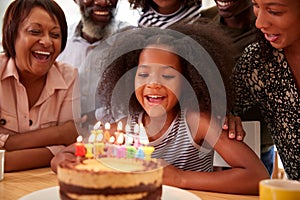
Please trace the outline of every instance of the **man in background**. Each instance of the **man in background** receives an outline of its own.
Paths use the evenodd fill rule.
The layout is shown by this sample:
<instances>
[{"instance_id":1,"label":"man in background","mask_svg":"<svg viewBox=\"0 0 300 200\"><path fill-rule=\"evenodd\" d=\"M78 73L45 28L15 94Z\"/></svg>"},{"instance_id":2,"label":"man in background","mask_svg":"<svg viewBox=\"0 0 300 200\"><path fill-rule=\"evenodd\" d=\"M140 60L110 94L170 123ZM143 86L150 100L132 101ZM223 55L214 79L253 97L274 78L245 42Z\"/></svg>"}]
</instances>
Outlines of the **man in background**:
<instances>
[{"instance_id":1,"label":"man in background","mask_svg":"<svg viewBox=\"0 0 300 200\"><path fill-rule=\"evenodd\" d=\"M113 42L109 37L116 33L131 26L126 22L116 20L117 8L118 0L74 0L79 7L81 15L81 18L79 22L70 26L68 32L68 41L65 49L60 55L57 60L59 61L66 62L78 68L81 88L81 112L83 116L88 117L88 120L94 118L96 88L103 69L106 67L103 64L109 52L109 49ZM102 47L97 49L99 57L94 58L88 56L94 51L95 47L100 47ZM89 65L86 64L88 61ZM100 48L101 52L99 52Z\"/></svg>"}]
</instances>

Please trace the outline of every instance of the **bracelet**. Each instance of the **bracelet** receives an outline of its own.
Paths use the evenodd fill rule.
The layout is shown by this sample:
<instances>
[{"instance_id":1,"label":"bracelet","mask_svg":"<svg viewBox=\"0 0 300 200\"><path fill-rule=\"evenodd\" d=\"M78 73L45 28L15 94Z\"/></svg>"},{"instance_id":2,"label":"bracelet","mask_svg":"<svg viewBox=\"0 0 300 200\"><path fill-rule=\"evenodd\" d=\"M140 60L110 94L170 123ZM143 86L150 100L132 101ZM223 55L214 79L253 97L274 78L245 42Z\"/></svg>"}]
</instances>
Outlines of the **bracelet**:
<instances>
[{"instance_id":1,"label":"bracelet","mask_svg":"<svg viewBox=\"0 0 300 200\"><path fill-rule=\"evenodd\" d=\"M0 134L0 148L4 148L4 146L9 136L9 134L2 134L4 133Z\"/></svg>"}]
</instances>

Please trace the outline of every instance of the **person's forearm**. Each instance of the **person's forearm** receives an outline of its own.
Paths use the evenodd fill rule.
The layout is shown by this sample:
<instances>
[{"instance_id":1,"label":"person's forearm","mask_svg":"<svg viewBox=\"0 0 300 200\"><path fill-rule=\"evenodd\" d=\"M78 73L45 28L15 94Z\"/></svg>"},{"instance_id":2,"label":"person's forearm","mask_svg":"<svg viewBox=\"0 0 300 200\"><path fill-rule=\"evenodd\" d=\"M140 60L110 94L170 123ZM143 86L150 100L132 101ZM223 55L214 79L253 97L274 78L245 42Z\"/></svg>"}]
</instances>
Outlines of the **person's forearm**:
<instances>
[{"instance_id":1,"label":"person's forearm","mask_svg":"<svg viewBox=\"0 0 300 200\"><path fill-rule=\"evenodd\" d=\"M5 164L4 168L5 172L9 172L16 171L31 169L36 168L50 166L50 162L53 156L51 152L48 149L44 148L36 148L32 149L27 149L15 151L9 151L5 153Z\"/></svg>"},{"instance_id":2,"label":"person's forearm","mask_svg":"<svg viewBox=\"0 0 300 200\"><path fill-rule=\"evenodd\" d=\"M24 133L21 133L9 136L4 146L5 149L9 151L19 150L23 149L43 147L53 145L68 145L74 142L75 142L76 138L78 135L76 128L76 127L73 121L69 121L61 125L36 130Z\"/></svg>"},{"instance_id":3,"label":"person's forearm","mask_svg":"<svg viewBox=\"0 0 300 200\"><path fill-rule=\"evenodd\" d=\"M241 194L247 194L258 195L259 181L265 178L264 173L259 172L251 174L244 169L240 168L236 168L234 169L227 170L216 172L200 172L182 171L181 174L182 179L181 184L176 186L179 187L198 190L209 191L226 193Z\"/></svg>"}]
</instances>

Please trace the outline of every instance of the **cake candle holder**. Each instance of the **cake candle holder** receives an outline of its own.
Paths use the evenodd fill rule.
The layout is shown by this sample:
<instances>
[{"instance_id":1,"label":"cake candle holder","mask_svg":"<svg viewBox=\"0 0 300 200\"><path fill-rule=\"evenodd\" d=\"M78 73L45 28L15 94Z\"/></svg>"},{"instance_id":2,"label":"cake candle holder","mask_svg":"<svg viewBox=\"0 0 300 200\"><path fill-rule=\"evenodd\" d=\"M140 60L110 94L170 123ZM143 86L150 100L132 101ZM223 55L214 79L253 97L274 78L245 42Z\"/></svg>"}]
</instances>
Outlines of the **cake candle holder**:
<instances>
[{"instance_id":1,"label":"cake candle holder","mask_svg":"<svg viewBox=\"0 0 300 200\"><path fill-rule=\"evenodd\" d=\"M100 157L104 155L104 143L102 142L103 140L103 132L104 131L100 130L97 135L96 138L96 140L94 144L94 158L96 158L97 159L100 155Z\"/></svg>"},{"instance_id":2,"label":"cake candle holder","mask_svg":"<svg viewBox=\"0 0 300 200\"><path fill-rule=\"evenodd\" d=\"M104 138L105 143L109 142L111 136L109 131L110 129L110 123L106 122L108 123L105 123L105 127Z\"/></svg>"},{"instance_id":3,"label":"cake candle holder","mask_svg":"<svg viewBox=\"0 0 300 200\"><path fill-rule=\"evenodd\" d=\"M140 128L138 124L135 124L134 129L134 137L133 135L134 144L133 144L137 149L140 145L139 140L139 132Z\"/></svg>"},{"instance_id":4,"label":"cake candle holder","mask_svg":"<svg viewBox=\"0 0 300 200\"><path fill-rule=\"evenodd\" d=\"M142 146L143 147L140 147L144 153L144 159L147 160L151 160L152 154L154 151L154 147L150 146L148 146L149 144L149 140L145 129L143 125L144 124L140 124L140 129L139 136L140 142Z\"/></svg>"},{"instance_id":5,"label":"cake candle holder","mask_svg":"<svg viewBox=\"0 0 300 200\"><path fill-rule=\"evenodd\" d=\"M85 143L86 152L85 157L88 158L93 158L94 156L93 152L94 144L96 136L94 132L92 132L88 139L88 143L86 145Z\"/></svg>"},{"instance_id":6,"label":"cake candle holder","mask_svg":"<svg viewBox=\"0 0 300 200\"><path fill-rule=\"evenodd\" d=\"M84 145L82 141L83 141L83 137L82 136L78 136L77 139L76 143L75 144L75 155L77 158L77 162L80 162L81 157L85 156L86 152L85 146Z\"/></svg>"},{"instance_id":7,"label":"cake candle holder","mask_svg":"<svg viewBox=\"0 0 300 200\"><path fill-rule=\"evenodd\" d=\"M131 133L130 132L130 125L128 124L126 124L125 129L125 145L128 146L132 145L133 143L133 137Z\"/></svg>"}]
</instances>

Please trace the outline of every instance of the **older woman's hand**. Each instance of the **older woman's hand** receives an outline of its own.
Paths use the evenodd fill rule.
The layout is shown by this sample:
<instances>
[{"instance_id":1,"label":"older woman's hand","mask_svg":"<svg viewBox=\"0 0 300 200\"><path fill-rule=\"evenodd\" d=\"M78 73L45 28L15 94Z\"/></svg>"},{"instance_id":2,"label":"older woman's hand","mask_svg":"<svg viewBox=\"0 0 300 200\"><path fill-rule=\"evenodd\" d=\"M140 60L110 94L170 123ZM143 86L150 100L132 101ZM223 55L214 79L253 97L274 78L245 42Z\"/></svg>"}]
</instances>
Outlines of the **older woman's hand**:
<instances>
[{"instance_id":1,"label":"older woman's hand","mask_svg":"<svg viewBox=\"0 0 300 200\"><path fill-rule=\"evenodd\" d=\"M71 145L70 145L58 153L52 158L51 163L51 168L53 172L57 173L57 168L60 162L64 161L68 161L75 162L77 158L75 155L75 143Z\"/></svg>"}]
</instances>

